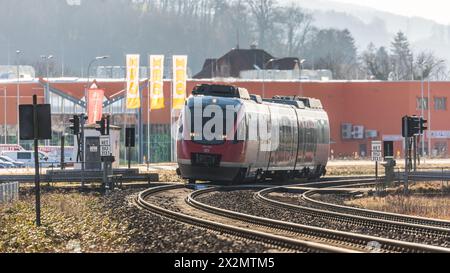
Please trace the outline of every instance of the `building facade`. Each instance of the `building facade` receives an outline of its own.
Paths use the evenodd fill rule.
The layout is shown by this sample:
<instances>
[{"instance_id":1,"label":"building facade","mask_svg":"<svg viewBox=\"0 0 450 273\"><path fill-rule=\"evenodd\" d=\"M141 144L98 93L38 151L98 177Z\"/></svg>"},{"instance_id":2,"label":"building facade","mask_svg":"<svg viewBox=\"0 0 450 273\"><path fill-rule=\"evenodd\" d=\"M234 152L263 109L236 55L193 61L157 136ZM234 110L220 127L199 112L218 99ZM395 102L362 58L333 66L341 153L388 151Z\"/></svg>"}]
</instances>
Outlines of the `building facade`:
<instances>
[{"instance_id":1,"label":"building facade","mask_svg":"<svg viewBox=\"0 0 450 273\"><path fill-rule=\"evenodd\" d=\"M428 121L429 132L424 141L424 152L435 157L447 157L450 138L450 128L448 102L450 82L432 82L423 84L419 81L399 82L357 81L328 81L328 82L238 80L225 83L247 88L250 93L268 97L279 95L295 95L319 98L329 115L331 128L331 155L335 158L350 158L370 156L371 140L394 140L395 155L403 155L403 140L401 136L401 118L405 115L421 115L423 110L424 116ZM50 79L48 83L43 79L17 81L8 80L0 81L0 135L0 144L17 144L17 104L31 104L32 94L37 94L40 103L49 102L52 106L53 139L43 145L60 145L60 135L68 133L69 120L72 115L85 112L84 96L87 79ZM125 82L121 80L96 80L96 85L105 91L104 112L113 114L113 124L122 128L129 127L136 127L136 149L133 153L134 160L143 162L150 149L150 162L170 161L171 134L170 123L170 94L171 84L170 80L164 81L165 109L148 112L148 88L146 80L141 82L141 109L126 111L124 102L125 92ZM188 80L187 87L189 94L195 85L203 83L212 83L212 80ZM73 145L73 137L68 136L66 145ZM19 142L26 148L31 148L31 142ZM121 152L121 159L125 160L125 148ZM150 119L150 127L148 127L148 115ZM146 132L150 129L150 135Z\"/></svg>"}]
</instances>

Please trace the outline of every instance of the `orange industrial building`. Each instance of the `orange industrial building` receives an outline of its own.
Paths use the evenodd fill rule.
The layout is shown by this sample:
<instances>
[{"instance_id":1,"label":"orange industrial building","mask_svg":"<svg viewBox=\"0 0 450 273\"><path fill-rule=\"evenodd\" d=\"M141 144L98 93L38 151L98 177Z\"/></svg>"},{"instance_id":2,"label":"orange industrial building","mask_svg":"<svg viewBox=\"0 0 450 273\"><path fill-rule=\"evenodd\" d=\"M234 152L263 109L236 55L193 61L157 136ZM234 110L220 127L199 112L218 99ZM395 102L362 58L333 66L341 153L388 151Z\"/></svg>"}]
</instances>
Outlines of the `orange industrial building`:
<instances>
[{"instance_id":1,"label":"orange industrial building","mask_svg":"<svg viewBox=\"0 0 450 273\"><path fill-rule=\"evenodd\" d=\"M401 118L405 115L421 115L423 106L424 117L428 120L429 132L425 139L424 149L427 155L430 150L433 157L447 157L450 134L449 110L447 106L450 82L428 82L412 81L404 82L348 81L311 82L307 81L281 81L237 80L226 83L246 88L252 93L267 97L278 95L298 95L320 99L330 118L331 132L331 148L330 155L335 158L350 157L366 157L370 155L370 143L374 140L394 140L395 155L403 155L401 131ZM75 113L84 112L84 91L86 84L86 79L51 79L48 83L43 79L18 82L12 81L0 81L0 139L0 143L16 143L17 105L17 88L20 93L20 104L31 103L32 94L37 94L40 102L48 101L52 106L54 138L52 145L59 145L58 135L63 134L68 124L68 119ZM112 113L114 124L120 126L142 126L137 141L141 142L139 157L146 156L146 146L150 145L152 151L170 149L170 145L163 145L159 142L170 142L170 99L171 81L165 81L164 90L166 107L162 110L155 110L150 112L151 128L150 138L147 137L147 126L148 92L146 81L141 82L142 103L141 114L134 110L125 113L123 100L125 82L117 80L96 80L97 87L105 90L104 112ZM188 80L187 87L189 93L195 85L202 83L211 83L213 80ZM167 156L151 157L151 161L168 161ZM158 139L152 138L152 134L167 135ZM424 101L421 100L423 90Z\"/></svg>"}]
</instances>

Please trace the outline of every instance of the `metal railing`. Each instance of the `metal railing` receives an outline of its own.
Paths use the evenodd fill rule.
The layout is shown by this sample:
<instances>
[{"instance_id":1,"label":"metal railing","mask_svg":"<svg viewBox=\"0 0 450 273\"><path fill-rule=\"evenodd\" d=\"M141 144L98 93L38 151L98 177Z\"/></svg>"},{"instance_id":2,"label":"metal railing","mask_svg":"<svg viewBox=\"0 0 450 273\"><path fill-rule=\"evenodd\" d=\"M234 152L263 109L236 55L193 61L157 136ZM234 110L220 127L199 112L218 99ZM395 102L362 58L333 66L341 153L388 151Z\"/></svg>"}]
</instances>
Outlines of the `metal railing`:
<instances>
[{"instance_id":1,"label":"metal railing","mask_svg":"<svg viewBox=\"0 0 450 273\"><path fill-rule=\"evenodd\" d=\"M7 183L0 183L0 204L10 202L12 202L19 199L19 182L9 182Z\"/></svg>"}]
</instances>

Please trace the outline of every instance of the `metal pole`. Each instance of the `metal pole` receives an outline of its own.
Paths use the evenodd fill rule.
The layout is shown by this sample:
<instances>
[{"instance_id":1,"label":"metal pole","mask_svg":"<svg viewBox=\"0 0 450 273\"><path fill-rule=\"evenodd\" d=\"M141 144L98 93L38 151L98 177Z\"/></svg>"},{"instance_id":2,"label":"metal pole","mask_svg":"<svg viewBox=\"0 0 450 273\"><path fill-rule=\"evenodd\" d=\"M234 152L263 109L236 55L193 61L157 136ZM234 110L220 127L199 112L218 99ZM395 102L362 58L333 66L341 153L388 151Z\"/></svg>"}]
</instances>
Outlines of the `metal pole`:
<instances>
[{"instance_id":1,"label":"metal pole","mask_svg":"<svg viewBox=\"0 0 450 273\"><path fill-rule=\"evenodd\" d=\"M378 161L375 161L375 176L376 180L374 181L378 182Z\"/></svg>"},{"instance_id":2,"label":"metal pole","mask_svg":"<svg viewBox=\"0 0 450 273\"><path fill-rule=\"evenodd\" d=\"M48 102L49 90L49 60L53 57L50 55L48 56L46 56L46 75L47 79L46 86L45 98L45 103L50 103ZM45 140L46 144L46 146L49 146L49 140Z\"/></svg>"},{"instance_id":3,"label":"metal pole","mask_svg":"<svg viewBox=\"0 0 450 273\"><path fill-rule=\"evenodd\" d=\"M265 75L266 67L264 62L263 64L263 84L262 97L264 100L265 96Z\"/></svg>"},{"instance_id":4,"label":"metal pole","mask_svg":"<svg viewBox=\"0 0 450 273\"><path fill-rule=\"evenodd\" d=\"M128 146L128 169L132 168L131 167L131 153L130 149L131 151L131 146ZM135 137L133 136L129 136L129 143L131 143L131 137Z\"/></svg>"},{"instance_id":5,"label":"metal pole","mask_svg":"<svg viewBox=\"0 0 450 273\"><path fill-rule=\"evenodd\" d=\"M96 59L93 60L92 59L88 66L87 75L87 81L84 94L85 98L85 113L88 114L88 92L90 80L90 68L93 62L95 62Z\"/></svg>"},{"instance_id":6,"label":"metal pole","mask_svg":"<svg viewBox=\"0 0 450 273\"><path fill-rule=\"evenodd\" d=\"M422 66L421 73L421 101L422 105L421 106L421 118L424 118L424 105L425 107L424 98L424 87L423 72L423 68ZM425 154L424 143L424 139L422 136L421 142L422 146L421 148L422 152L421 155L423 158ZM428 103L426 105L428 108ZM429 101L429 98L428 99Z\"/></svg>"},{"instance_id":7,"label":"metal pole","mask_svg":"<svg viewBox=\"0 0 450 273\"><path fill-rule=\"evenodd\" d=\"M82 159L81 166L82 172L81 179L82 187L86 186L85 185L84 173L85 171L85 158L86 160L85 153L85 142L84 131L85 121L85 117L82 113L80 116L81 133L80 137L81 139L80 143L82 154Z\"/></svg>"},{"instance_id":8,"label":"metal pole","mask_svg":"<svg viewBox=\"0 0 450 273\"><path fill-rule=\"evenodd\" d=\"M428 142L428 155L430 159L432 155L431 144L431 96L430 79L428 76L428 105L429 103L428 112L428 128L427 132L428 132L427 138Z\"/></svg>"},{"instance_id":9,"label":"metal pole","mask_svg":"<svg viewBox=\"0 0 450 273\"><path fill-rule=\"evenodd\" d=\"M6 89L7 88L3 87L4 95L4 144L7 144L7 118L6 120L7 111L6 107L7 105L6 100L7 98L6 93Z\"/></svg>"},{"instance_id":10,"label":"metal pole","mask_svg":"<svg viewBox=\"0 0 450 273\"><path fill-rule=\"evenodd\" d=\"M147 101L148 99L147 117L147 172L149 168L150 156L150 133L151 129L150 116L151 108L150 110L151 105L150 100L150 82L148 85Z\"/></svg>"},{"instance_id":11,"label":"metal pole","mask_svg":"<svg viewBox=\"0 0 450 273\"><path fill-rule=\"evenodd\" d=\"M61 155L60 160L60 164L61 166L60 165L61 170L64 170L65 168L65 150L64 152L65 148L65 137L63 133L61 136L61 150L60 155Z\"/></svg>"},{"instance_id":12,"label":"metal pole","mask_svg":"<svg viewBox=\"0 0 450 273\"><path fill-rule=\"evenodd\" d=\"M174 158L173 139L173 132L172 128L173 116L172 112L173 110L173 95L174 91L173 89L175 85L174 82L174 73L172 73L171 89L170 102L170 161L173 162L174 162Z\"/></svg>"},{"instance_id":13,"label":"metal pole","mask_svg":"<svg viewBox=\"0 0 450 273\"><path fill-rule=\"evenodd\" d=\"M409 137L407 136L408 128L408 123L406 118L404 121L403 128L404 126L404 132L406 133L405 142L405 173L404 190L406 194L408 191L408 159L409 141Z\"/></svg>"},{"instance_id":14,"label":"metal pole","mask_svg":"<svg viewBox=\"0 0 450 273\"><path fill-rule=\"evenodd\" d=\"M413 137L414 144L413 142L414 156L414 172L418 171L417 170L416 164L418 151L417 150L417 137L415 134Z\"/></svg>"},{"instance_id":15,"label":"metal pole","mask_svg":"<svg viewBox=\"0 0 450 273\"><path fill-rule=\"evenodd\" d=\"M139 107L138 112L139 116L138 119L139 135L138 133L139 139L139 146L138 159L138 163L142 164L143 158L143 143L144 137L142 117L142 107ZM140 96L140 100L142 104L143 98L143 92L139 92Z\"/></svg>"},{"instance_id":16,"label":"metal pole","mask_svg":"<svg viewBox=\"0 0 450 273\"><path fill-rule=\"evenodd\" d=\"M17 135L17 145L20 145L20 141L19 116L19 112L20 94L20 88L19 83L20 79L19 62L19 55L21 52L22 51L18 50L16 52L16 62L17 74L16 93L17 106L16 111L17 111L16 115L17 125L16 123L17 129L16 128Z\"/></svg>"},{"instance_id":17,"label":"metal pole","mask_svg":"<svg viewBox=\"0 0 450 273\"><path fill-rule=\"evenodd\" d=\"M33 117L34 139L34 148L35 170L35 195L36 201L35 199L36 219L36 224L38 227L41 226L41 222L40 199L40 184L39 165L38 142L38 128L37 105L37 95L33 95Z\"/></svg>"}]
</instances>

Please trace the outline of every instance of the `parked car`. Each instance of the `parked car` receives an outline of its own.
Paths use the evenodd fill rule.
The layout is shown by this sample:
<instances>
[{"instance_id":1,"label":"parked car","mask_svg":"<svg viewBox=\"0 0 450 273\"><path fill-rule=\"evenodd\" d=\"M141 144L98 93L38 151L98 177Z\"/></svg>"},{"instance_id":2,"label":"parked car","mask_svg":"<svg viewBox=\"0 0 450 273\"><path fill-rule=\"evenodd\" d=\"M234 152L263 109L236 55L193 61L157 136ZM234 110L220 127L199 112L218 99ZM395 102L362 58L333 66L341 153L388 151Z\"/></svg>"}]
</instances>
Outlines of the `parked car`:
<instances>
[{"instance_id":1,"label":"parked car","mask_svg":"<svg viewBox=\"0 0 450 273\"><path fill-rule=\"evenodd\" d=\"M0 163L0 169L4 169L9 167L5 164L1 162Z\"/></svg>"},{"instance_id":2,"label":"parked car","mask_svg":"<svg viewBox=\"0 0 450 273\"><path fill-rule=\"evenodd\" d=\"M15 161L19 161L23 163L25 167L34 167L35 162L34 161L34 152L32 151L2 151L0 155L6 156L10 158ZM46 167L55 166L57 165L53 162L49 162L49 157L44 153L39 151L39 158L40 166L42 167Z\"/></svg>"},{"instance_id":3,"label":"parked car","mask_svg":"<svg viewBox=\"0 0 450 273\"><path fill-rule=\"evenodd\" d=\"M25 167L25 163L20 161L13 160L13 159L5 155L0 155L0 160L3 161L11 163L17 168L21 168Z\"/></svg>"},{"instance_id":4,"label":"parked car","mask_svg":"<svg viewBox=\"0 0 450 273\"><path fill-rule=\"evenodd\" d=\"M0 158L0 163L1 167L0 168L15 168L15 165L9 162L5 161L1 159Z\"/></svg>"}]
</instances>

